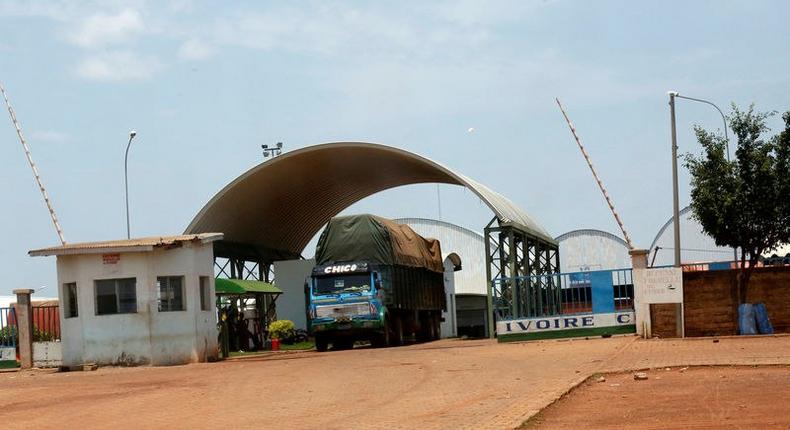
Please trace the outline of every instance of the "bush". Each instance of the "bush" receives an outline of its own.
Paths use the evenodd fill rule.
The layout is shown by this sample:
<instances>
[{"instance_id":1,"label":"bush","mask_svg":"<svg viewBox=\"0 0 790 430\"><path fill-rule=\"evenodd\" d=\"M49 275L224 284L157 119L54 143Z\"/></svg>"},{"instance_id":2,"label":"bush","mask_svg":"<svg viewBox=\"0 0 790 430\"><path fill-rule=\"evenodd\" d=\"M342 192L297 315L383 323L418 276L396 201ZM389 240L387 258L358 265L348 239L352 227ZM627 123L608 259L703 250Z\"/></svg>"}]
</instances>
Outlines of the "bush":
<instances>
[{"instance_id":1,"label":"bush","mask_svg":"<svg viewBox=\"0 0 790 430\"><path fill-rule=\"evenodd\" d=\"M295 330L295 327L293 322L289 320L279 320L272 322L269 326L269 333L271 339L279 339L283 340L287 339L292 338Z\"/></svg>"}]
</instances>

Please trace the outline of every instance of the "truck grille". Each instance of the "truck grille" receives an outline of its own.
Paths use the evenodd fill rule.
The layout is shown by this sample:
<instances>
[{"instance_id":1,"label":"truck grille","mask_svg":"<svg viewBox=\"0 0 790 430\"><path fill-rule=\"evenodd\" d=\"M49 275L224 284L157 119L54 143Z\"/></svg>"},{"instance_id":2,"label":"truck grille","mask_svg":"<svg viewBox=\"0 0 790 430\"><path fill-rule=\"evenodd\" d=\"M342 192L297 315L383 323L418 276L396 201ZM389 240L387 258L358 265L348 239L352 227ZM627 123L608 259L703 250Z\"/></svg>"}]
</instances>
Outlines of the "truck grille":
<instances>
[{"instance_id":1,"label":"truck grille","mask_svg":"<svg viewBox=\"0 0 790 430\"><path fill-rule=\"evenodd\" d=\"M329 317L336 318L346 316L366 315L370 314L369 306L367 302L363 302L361 303L342 304L319 306L316 307L316 316L320 318Z\"/></svg>"}]
</instances>

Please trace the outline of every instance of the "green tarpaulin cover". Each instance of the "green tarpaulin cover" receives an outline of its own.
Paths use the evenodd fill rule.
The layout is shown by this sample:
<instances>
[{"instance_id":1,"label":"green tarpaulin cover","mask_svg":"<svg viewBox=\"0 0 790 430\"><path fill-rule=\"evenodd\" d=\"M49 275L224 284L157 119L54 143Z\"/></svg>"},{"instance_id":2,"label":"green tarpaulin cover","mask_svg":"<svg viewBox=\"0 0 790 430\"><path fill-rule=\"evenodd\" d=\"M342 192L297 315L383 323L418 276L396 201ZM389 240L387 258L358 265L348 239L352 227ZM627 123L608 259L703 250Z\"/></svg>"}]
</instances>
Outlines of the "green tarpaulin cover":
<instances>
[{"instance_id":1,"label":"green tarpaulin cover","mask_svg":"<svg viewBox=\"0 0 790 430\"><path fill-rule=\"evenodd\" d=\"M316 261L318 265L345 262L363 261L373 263L423 268L440 273L444 271L439 241L435 239L423 238L406 225L399 224L393 221L373 215L357 215L332 218L318 240L316 251Z\"/></svg>"},{"instance_id":2,"label":"green tarpaulin cover","mask_svg":"<svg viewBox=\"0 0 790 430\"><path fill-rule=\"evenodd\" d=\"M215 280L215 288L216 294L242 294L259 293L282 294L282 290L269 283L260 281L218 278L217 278Z\"/></svg>"}]
</instances>

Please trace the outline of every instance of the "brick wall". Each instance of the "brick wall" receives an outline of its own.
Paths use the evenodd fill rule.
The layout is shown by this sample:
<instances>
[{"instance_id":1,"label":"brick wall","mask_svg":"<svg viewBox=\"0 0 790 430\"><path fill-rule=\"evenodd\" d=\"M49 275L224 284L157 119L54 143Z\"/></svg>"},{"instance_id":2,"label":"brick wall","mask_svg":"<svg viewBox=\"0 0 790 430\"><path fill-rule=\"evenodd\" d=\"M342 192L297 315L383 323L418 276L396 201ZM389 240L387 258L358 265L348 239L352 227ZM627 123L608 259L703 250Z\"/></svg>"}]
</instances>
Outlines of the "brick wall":
<instances>
[{"instance_id":1,"label":"brick wall","mask_svg":"<svg viewBox=\"0 0 790 430\"><path fill-rule=\"evenodd\" d=\"M660 304L650 304L651 330L653 336L663 338L673 338L678 337L678 308L679 304L673 303L664 303Z\"/></svg>"},{"instance_id":2,"label":"brick wall","mask_svg":"<svg viewBox=\"0 0 790 430\"><path fill-rule=\"evenodd\" d=\"M687 272L683 274L685 332L687 336L737 335L737 294L735 290L737 271L733 270L723 271ZM751 278L747 300L752 303L762 302L766 304L770 318L776 333L790 333L790 267L778 267L776 268L756 268Z\"/></svg>"}]
</instances>

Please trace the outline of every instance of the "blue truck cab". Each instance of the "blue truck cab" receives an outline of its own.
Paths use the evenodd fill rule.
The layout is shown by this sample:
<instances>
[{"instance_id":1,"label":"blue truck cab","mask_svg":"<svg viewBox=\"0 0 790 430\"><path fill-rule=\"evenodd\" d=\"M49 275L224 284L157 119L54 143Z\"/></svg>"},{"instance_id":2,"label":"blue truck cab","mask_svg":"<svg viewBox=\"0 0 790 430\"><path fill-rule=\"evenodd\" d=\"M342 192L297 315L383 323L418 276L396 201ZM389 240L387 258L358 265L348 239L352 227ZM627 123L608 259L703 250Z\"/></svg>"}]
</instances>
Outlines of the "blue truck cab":
<instances>
[{"instance_id":1,"label":"blue truck cab","mask_svg":"<svg viewBox=\"0 0 790 430\"><path fill-rule=\"evenodd\" d=\"M338 346L350 347L355 340L372 339L378 336L383 328L385 309L381 300L382 296L380 275L367 262L352 263L318 266L313 269L310 285L310 328L316 338L317 349L324 350L330 341Z\"/></svg>"}]
</instances>

